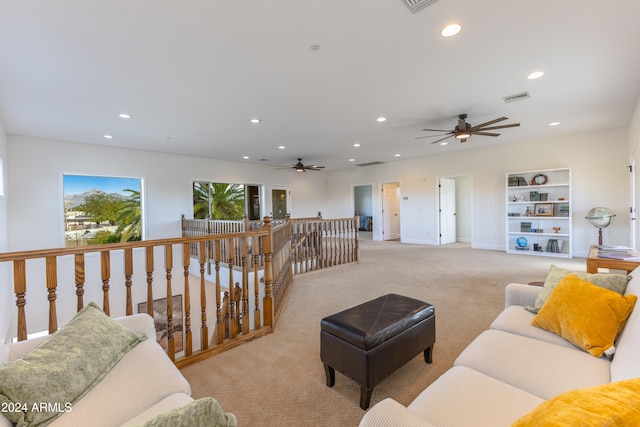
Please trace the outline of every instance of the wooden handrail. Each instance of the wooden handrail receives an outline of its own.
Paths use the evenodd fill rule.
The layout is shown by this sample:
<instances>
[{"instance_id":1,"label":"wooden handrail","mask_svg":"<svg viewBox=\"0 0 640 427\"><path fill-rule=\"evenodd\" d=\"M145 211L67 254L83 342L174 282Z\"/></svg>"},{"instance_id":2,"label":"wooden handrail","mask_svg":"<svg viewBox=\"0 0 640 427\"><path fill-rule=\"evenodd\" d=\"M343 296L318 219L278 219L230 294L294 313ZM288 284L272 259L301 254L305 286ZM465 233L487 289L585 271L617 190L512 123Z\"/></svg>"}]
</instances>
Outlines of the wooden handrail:
<instances>
[{"instance_id":1,"label":"wooden handrail","mask_svg":"<svg viewBox=\"0 0 640 427\"><path fill-rule=\"evenodd\" d=\"M166 352L179 367L245 341L272 331L273 319L270 275L259 281L258 271L242 273L238 296L242 298L234 305L223 307L221 292L228 291L234 297L235 272L232 264L236 242L242 247L242 265L255 265L256 260L247 261L247 247L262 239L264 252L270 250L270 220L266 217L264 229L256 231L163 239L70 248L45 249L0 253L0 263L10 263L13 268L13 288L16 298L17 321L16 340L25 340L30 333L43 330L40 312L28 308L48 305L47 330L51 334L58 329L59 310L63 310L65 322L70 318L69 307L79 312L85 305L85 298L102 299L102 310L109 315L132 315L134 302L146 303L146 312L166 326ZM212 254L216 265L215 284L208 279L205 269L208 254ZM232 336L224 337L222 311L230 313L232 325L241 325L238 329L232 326ZM200 334L192 334L192 306L200 306ZM154 311L154 299L166 298L165 315L161 320ZM208 317L216 318L214 336L209 335ZM174 307L173 297L176 293L182 295L182 307ZM215 297L215 307L207 307L208 294ZM199 256L193 260L190 253L193 246L198 248ZM268 272L271 253L266 252L264 264ZM44 282L40 279L41 261L44 261ZM75 292L67 290L67 283L75 285ZM253 305L254 317L249 316L249 304ZM174 309L182 314L181 318L174 317ZM225 257L228 264L222 266L219 261ZM226 281L230 287L226 290L221 284ZM193 294L192 287L199 290ZM178 280L181 273L184 280ZM158 280L161 274L165 280Z\"/></svg>"},{"instance_id":2,"label":"wooden handrail","mask_svg":"<svg viewBox=\"0 0 640 427\"><path fill-rule=\"evenodd\" d=\"M346 263L358 261L358 217L351 218L327 220L319 218L291 219L276 223L267 217L261 222L243 222L244 231L227 233L206 232L191 236L68 248L56 248L0 253L0 264L9 263L13 269L13 288L17 315L16 340L26 340L29 334L45 330L53 334L58 328L60 319L66 322L76 312L84 308L86 299L102 301L103 312L113 316L134 314L134 303L146 304L146 312L164 326L165 335L161 337L168 355L180 368L247 341L272 332L283 307L295 274ZM165 300L162 317L153 309L159 298ZM182 307L174 307L173 298L182 294ZM34 308L48 306L47 317L42 317L45 312ZM194 322L193 310L200 315L200 323ZM195 224L191 219L191 226L202 227L204 223ZM214 325L210 332L209 322Z\"/></svg>"}]
</instances>

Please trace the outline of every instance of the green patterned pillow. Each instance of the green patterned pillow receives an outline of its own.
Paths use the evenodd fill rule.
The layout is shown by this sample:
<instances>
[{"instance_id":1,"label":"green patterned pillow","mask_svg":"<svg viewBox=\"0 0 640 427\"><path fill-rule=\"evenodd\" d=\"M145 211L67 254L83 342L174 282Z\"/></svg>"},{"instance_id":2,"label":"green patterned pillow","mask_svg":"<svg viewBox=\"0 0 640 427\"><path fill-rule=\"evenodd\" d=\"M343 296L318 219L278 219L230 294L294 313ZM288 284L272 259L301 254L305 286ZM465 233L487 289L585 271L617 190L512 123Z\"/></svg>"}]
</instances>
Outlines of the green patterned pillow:
<instances>
[{"instance_id":1,"label":"green patterned pillow","mask_svg":"<svg viewBox=\"0 0 640 427\"><path fill-rule=\"evenodd\" d=\"M151 420L135 427L235 427L237 423L235 415L231 413L224 413L221 407L217 401L209 396L192 402L185 406L171 410L157 416Z\"/></svg>"},{"instance_id":2,"label":"green patterned pillow","mask_svg":"<svg viewBox=\"0 0 640 427\"><path fill-rule=\"evenodd\" d=\"M93 301L75 315L69 322L21 358L0 367L0 405L11 410L2 412L8 419L20 426L35 426L48 424L60 415L73 409L73 404L93 388L130 349L145 339L146 335L129 330L107 316Z\"/></svg>"},{"instance_id":3,"label":"green patterned pillow","mask_svg":"<svg viewBox=\"0 0 640 427\"><path fill-rule=\"evenodd\" d=\"M567 274L574 274L580 278L603 288L608 289L623 295L626 289L628 283L631 279L631 275L613 274L604 274L577 272L572 271L558 267L552 264L550 268L542 289L538 296L534 306L526 306L525 309L533 313L537 314L540 309L546 301L557 284L561 282Z\"/></svg>"}]
</instances>

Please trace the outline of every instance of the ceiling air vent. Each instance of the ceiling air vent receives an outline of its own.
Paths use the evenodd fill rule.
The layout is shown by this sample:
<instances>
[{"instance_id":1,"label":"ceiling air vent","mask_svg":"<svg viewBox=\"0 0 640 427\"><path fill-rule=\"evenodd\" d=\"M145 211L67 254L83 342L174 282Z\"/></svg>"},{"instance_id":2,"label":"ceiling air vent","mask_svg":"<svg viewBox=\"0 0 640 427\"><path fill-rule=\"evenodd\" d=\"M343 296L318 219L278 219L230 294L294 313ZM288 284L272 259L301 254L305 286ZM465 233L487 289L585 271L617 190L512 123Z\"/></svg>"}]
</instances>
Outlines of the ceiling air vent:
<instances>
[{"instance_id":1,"label":"ceiling air vent","mask_svg":"<svg viewBox=\"0 0 640 427\"><path fill-rule=\"evenodd\" d=\"M415 13L427 6L428 6L436 2L438 0L403 0L403 4L404 2L408 8L414 13Z\"/></svg>"},{"instance_id":2,"label":"ceiling air vent","mask_svg":"<svg viewBox=\"0 0 640 427\"><path fill-rule=\"evenodd\" d=\"M386 162L377 161L373 161L373 162L359 164L355 165L361 167L371 166L383 164Z\"/></svg>"},{"instance_id":3,"label":"ceiling air vent","mask_svg":"<svg viewBox=\"0 0 640 427\"><path fill-rule=\"evenodd\" d=\"M526 99L530 98L531 96L529 92L524 92L517 94L503 97L504 102L507 103L511 103L520 101Z\"/></svg>"}]
</instances>

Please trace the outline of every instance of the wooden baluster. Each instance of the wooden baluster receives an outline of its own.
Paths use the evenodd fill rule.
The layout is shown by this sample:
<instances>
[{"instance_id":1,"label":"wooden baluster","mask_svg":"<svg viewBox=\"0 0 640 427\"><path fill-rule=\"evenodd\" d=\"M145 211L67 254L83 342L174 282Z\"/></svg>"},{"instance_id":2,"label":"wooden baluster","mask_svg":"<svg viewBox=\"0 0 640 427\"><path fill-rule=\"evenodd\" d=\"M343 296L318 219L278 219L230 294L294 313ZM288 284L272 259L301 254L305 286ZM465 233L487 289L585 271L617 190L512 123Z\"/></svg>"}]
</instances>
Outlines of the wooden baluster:
<instances>
[{"instance_id":1,"label":"wooden baluster","mask_svg":"<svg viewBox=\"0 0 640 427\"><path fill-rule=\"evenodd\" d=\"M233 238L227 239L228 245L228 264L229 288L229 295L231 303L230 306L230 312L229 314L231 318L230 327L230 338L235 339L237 335L236 320L236 315L235 308L233 303L235 300L235 296L233 278L234 256L235 247Z\"/></svg>"},{"instance_id":2,"label":"wooden baluster","mask_svg":"<svg viewBox=\"0 0 640 427\"><path fill-rule=\"evenodd\" d=\"M209 338L207 321L206 304L205 270L205 265L207 258L207 252L205 252L206 242L200 240L199 245L200 286L200 295L201 317L201 349L204 350L208 348L209 344Z\"/></svg>"},{"instance_id":3,"label":"wooden baluster","mask_svg":"<svg viewBox=\"0 0 640 427\"><path fill-rule=\"evenodd\" d=\"M74 254L75 283L76 287L77 307L78 313L84 306L83 296L84 296L85 273L85 269L84 254Z\"/></svg>"},{"instance_id":4,"label":"wooden baluster","mask_svg":"<svg viewBox=\"0 0 640 427\"><path fill-rule=\"evenodd\" d=\"M46 286L48 291L49 311L49 334L53 333L58 329L57 322L56 300L57 296L56 294L57 286L57 260L55 256L48 256L45 261L46 269Z\"/></svg>"},{"instance_id":5,"label":"wooden baluster","mask_svg":"<svg viewBox=\"0 0 640 427\"><path fill-rule=\"evenodd\" d=\"M126 248L124 251L124 260L126 296L126 315L128 316L133 314L133 307L131 289L132 284L133 266L133 257L131 248Z\"/></svg>"},{"instance_id":6,"label":"wooden baluster","mask_svg":"<svg viewBox=\"0 0 640 427\"><path fill-rule=\"evenodd\" d=\"M190 356L192 353L192 341L190 303L190 289L189 276L190 254L190 245L187 243L183 243L183 258L184 280L184 324L185 346L185 356Z\"/></svg>"},{"instance_id":7,"label":"wooden baluster","mask_svg":"<svg viewBox=\"0 0 640 427\"><path fill-rule=\"evenodd\" d=\"M27 340L27 334L26 315L24 307L26 303L25 294L26 296L26 269L25 260L16 260L13 262L14 266L14 292L16 296L16 304L18 313L17 330L17 336L19 341Z\"/></svg>"},{"instance_id":8,"label":"wooden baluster","mask_svg":"<svg viewBox=\"0 0 640 427\"><path fill-rule=\"evenodd\" d=\"M166 282L166 291L167 299L166 297L167 305L166 307L167 311L167 346L168 354L171 360L175 362L175 346L174 339L173 312L172 289L172 284L171 282L172 278L173 258L172 245L168 244L165 247L165 260Z\"/></svg>"},{"instance_id":9,"label":"wooden baluster","mask_svg":"<svg viewBox=\"0 0 640 427\"><path fill-rule=\"evenodd\" d=\"M223 315L223 321L221 325L222 331L223 329L223 334L224 338L228 338L230 335L230 317L229 300L230 302L229 296L229 292L225 290L222 303L223 307L222 309Z\"/></svg>"},{"instance_id":10,"label":"wooden baluster","mask_svg":"<svg viewBox=\"0 0 640 427\"><path fill-rule=\"evenodd\" d=\"M148 246L145 250L146 271L147 293L147 314L154 318L153 301L153 282L154 260L154 247Z\"/></svg>"},{"instance_id":11,"label":"wooden baluster","mask_svg":"<svg viewBox=\"0 0 640 427\"><path fill-rule=\"evenodd\" d=\"M265 290L264 302L263 306L264 312L264 325L268 327L273 327L273 299L272 288L273 282L272 259L271 228L271 221L270 217L266 216L264 218L264 224L262 229L268 233L263 238L263 250L265 262L264 270Z\"/></svg>"},{"instance_id":12,"label":"wooden baluster","mask_svg":"<svg viewBox=\"0 0 640 427\"><path fill-rule=\"evenodd\" d=\"M216 300L216 313L217 335L217 344L221 344L224 339L224 329L222 313L221 302L220 270L221 254L221 240L214 240L215 249L214 260L215 270Z\"/></svg>"},{"instance_id":13,"label":"wooden baluster","mask_svg":"<svg viewBox=\"0 0 640 427\"><path fill-rule=\"evenodd\" d=\"M259 281L258 267L259 257L259 239L256 235L253 238L253 248L254 248L252 256L253 260L254 286L254 326L256 330L261 328L261 320L260 301L259 294L260 296Z\"/></svg>"},{"instance_id":14,"label":"wooden baluster","mask_svg":"<svg viewBox=\"0 0 640 427\"><path fill-rule=\"evenodd\" d=\"M110 315L109 294L109 290L110 286L109 284L110 276L110 251L101 251L101 267L102 279L103 301L103 309L104 313L108 316Z\"/></svg>"},{"instance_id":15,"label":"wooden baluster","mask_svg":"<svg viewBox=\"0 0 640 427\"><path fill-rule=\"evenodd\" d=\"M248 248L248 237L242 237L242 256L241 260L242 268L242 313L241 317L242 321L242 330L243 334L249 334L249 323L248 310L249 300L248 295L249 283L248 268L247 264Z\"/></svg>"}]
</instances>

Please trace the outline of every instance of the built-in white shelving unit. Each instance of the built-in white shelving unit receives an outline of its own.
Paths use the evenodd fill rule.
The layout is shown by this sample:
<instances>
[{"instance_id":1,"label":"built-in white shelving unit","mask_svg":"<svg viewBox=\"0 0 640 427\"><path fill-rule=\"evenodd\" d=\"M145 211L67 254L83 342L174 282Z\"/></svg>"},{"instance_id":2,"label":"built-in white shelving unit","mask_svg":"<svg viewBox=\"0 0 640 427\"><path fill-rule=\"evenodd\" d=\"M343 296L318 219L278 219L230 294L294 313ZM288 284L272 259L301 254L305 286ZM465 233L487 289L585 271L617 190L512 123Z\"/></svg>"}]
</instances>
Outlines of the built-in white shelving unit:
<instances>
[{"instance_id":1,"label":"built-in white shelving unit","mask_svg":"<svg viewBox=\"0 0 640 427\"><path fill-rule=\"evenodd\" d=\"M566 168L506 173L506 251L510 253L571 258L572 254L571 187L571 170Z\"/></svg>"}]
</instances>

